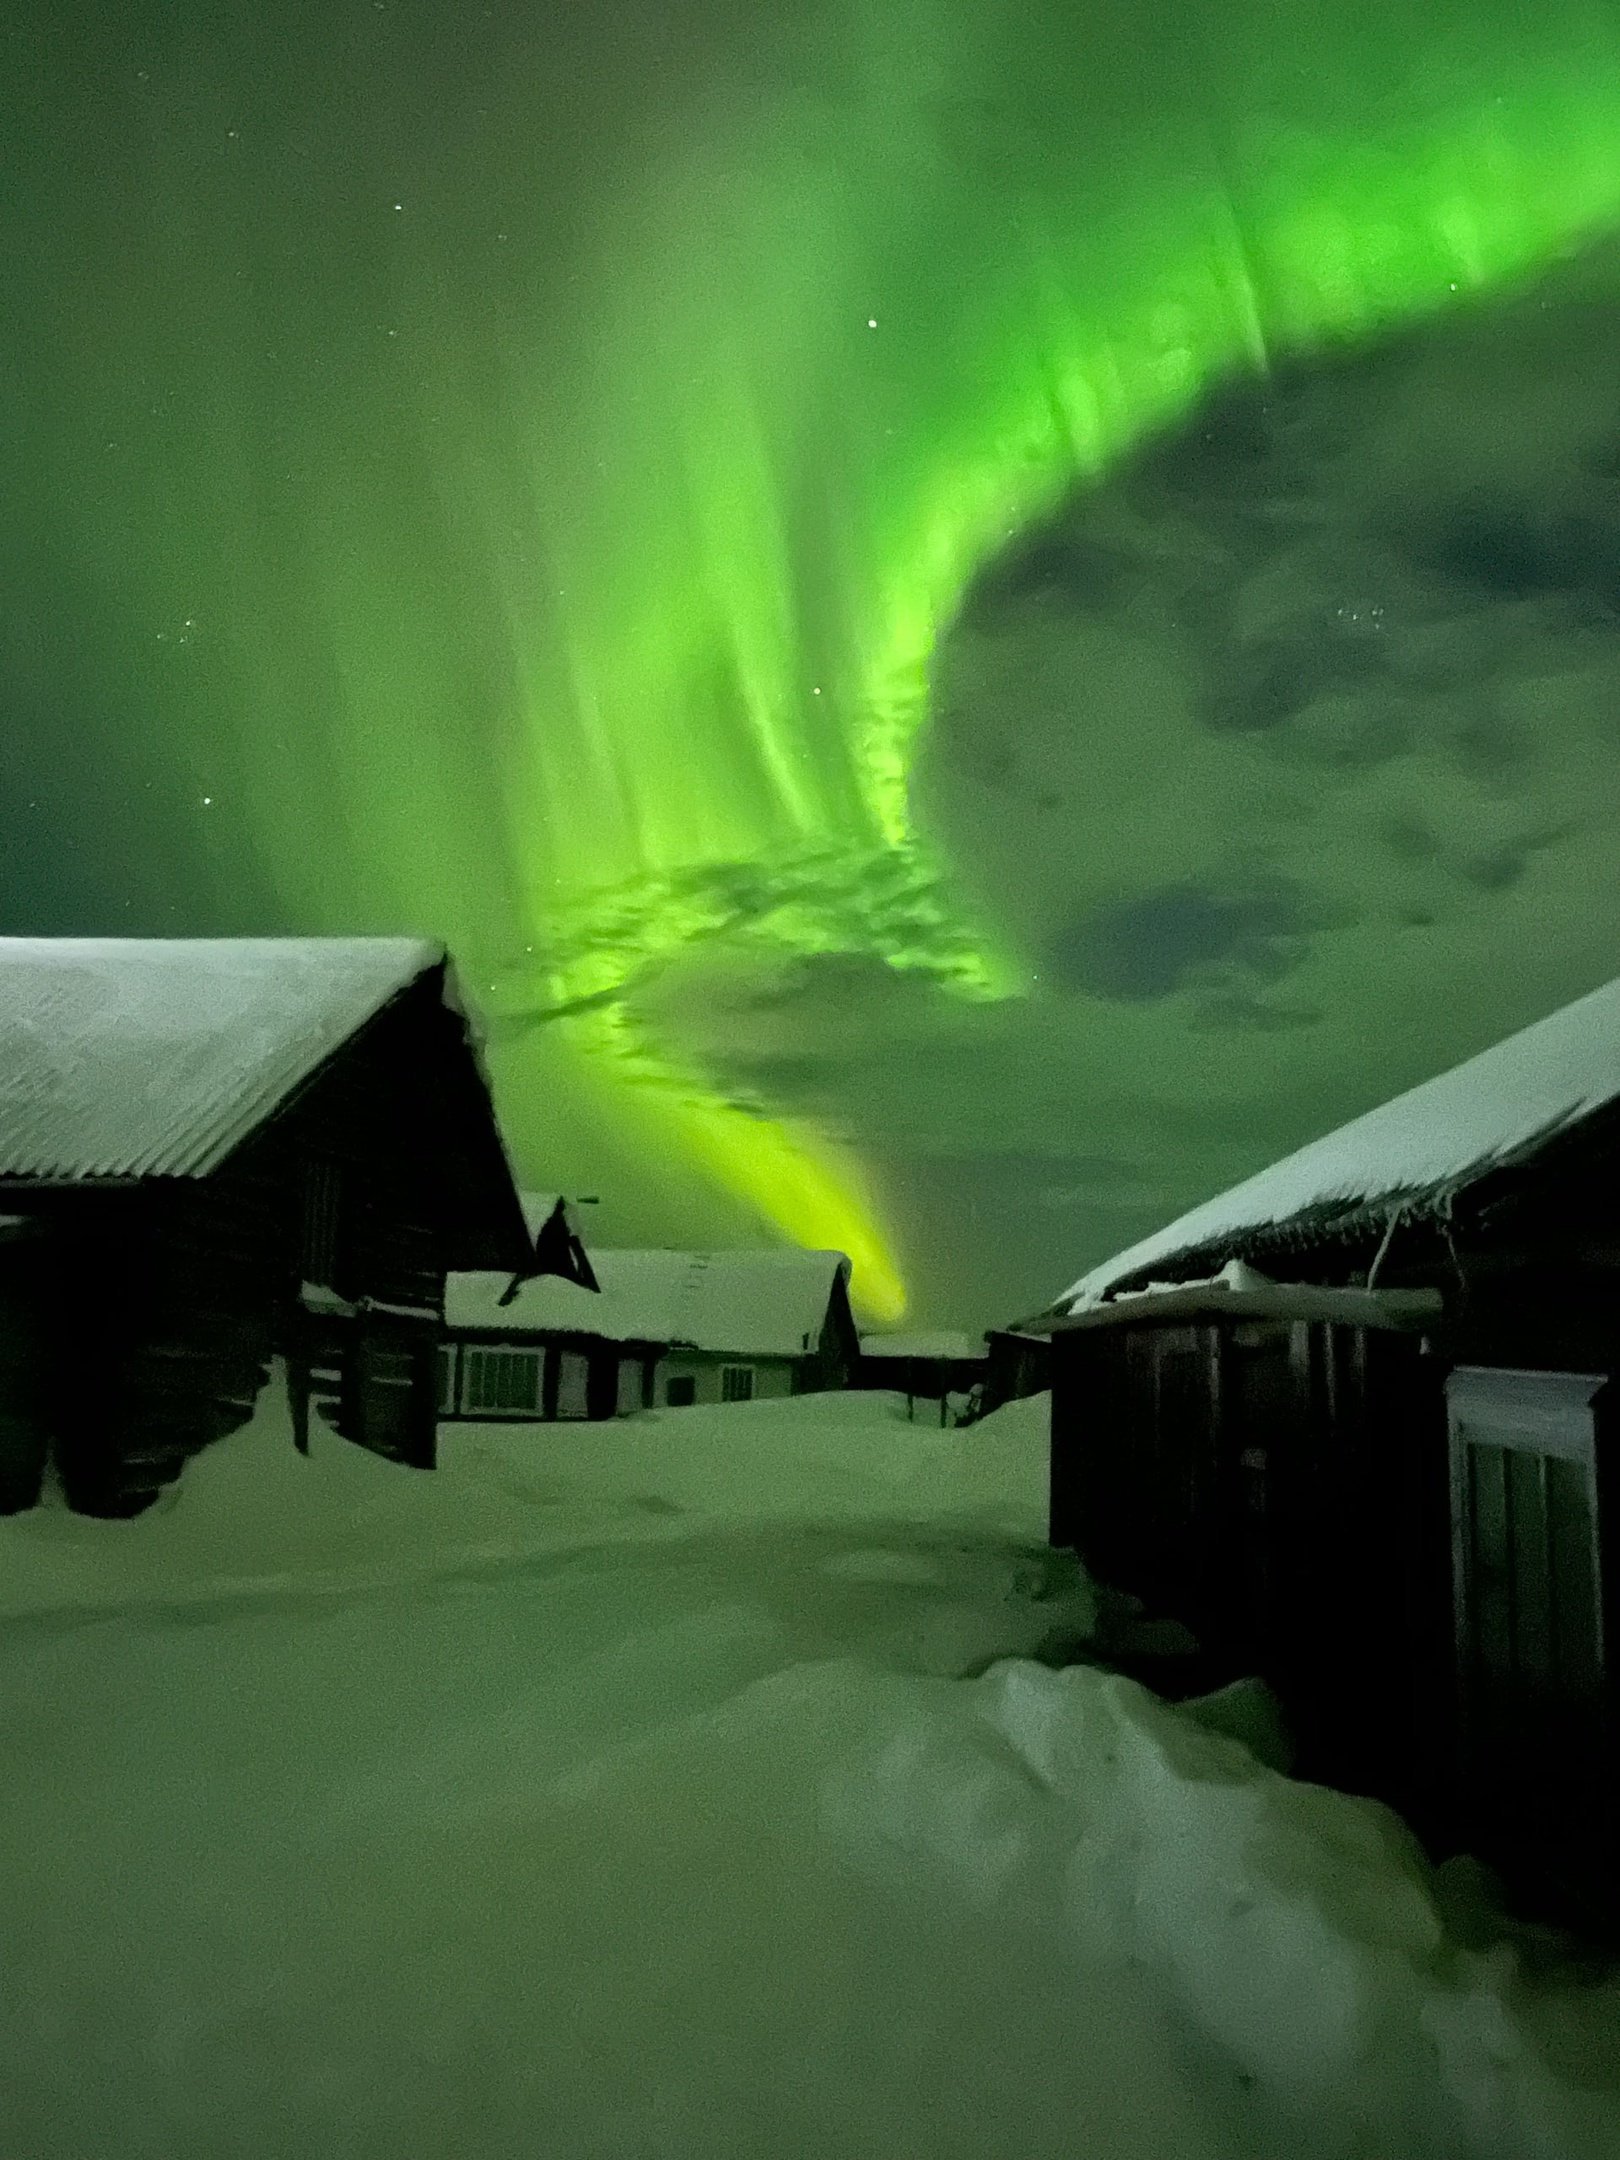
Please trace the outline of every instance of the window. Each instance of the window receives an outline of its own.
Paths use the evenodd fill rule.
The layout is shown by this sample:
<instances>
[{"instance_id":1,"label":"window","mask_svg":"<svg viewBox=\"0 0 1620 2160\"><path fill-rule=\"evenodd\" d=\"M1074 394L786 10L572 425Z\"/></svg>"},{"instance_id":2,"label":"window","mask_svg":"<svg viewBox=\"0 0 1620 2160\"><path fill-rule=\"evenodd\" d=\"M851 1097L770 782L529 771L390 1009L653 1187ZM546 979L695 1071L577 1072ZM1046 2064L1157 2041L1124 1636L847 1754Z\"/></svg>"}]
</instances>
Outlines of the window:
<instances>
[{"instance_id":1,"label":"window","mask_svg":"<svg viewBox=\"0 0 1620 2160\"><path fill-rule=\"evenodd\" d=\"M562 1350L557 1353L557 1371L555 1415L559 1420L584 1419L589 1413L589 1360L583 1353Z\"/></svg>"},{"instance_id":2,"label":"window","mask_svg":"<svg viewBox=\"0 0 1620 2160\"><path fill-rule=\"evenodd\" d=\"M690 1407L696 1402L696 1381L692 1375L679 1375L667 1379L665 1395L666 1404L671 1407Z\"/></svg>"},{"instance_id":3,"label":"window","mask_svg":"<svg viewBox=\"0 0 1620 2160\"><path fill-rule=\"evenodd\" d=\"M452 1415L456 1409L456 1353L454 1345L441 1345L437 1354L437 1409L441 1416Z\"/></svg>"},{"instance_id":4,"label":"window","mask_svg":"<svg viewBox=\"0 0 1620 2160\"><path fill-rule=\"evenodd\" d=\"M468 1348L465 1354L465 1383L463 1407L468 1413L527 1414L538 1415L540 1409L542 1362L540 1353L533 1350Z\"/></svg>"},{"instance_id":5,"label":"window","mask_svg":"<svg viewBox=\"0 0 1620 2160\"><path fill-rule=\"evenodd\" d=\"M721 1398L723 1402L735 1402L751 1400L754 1393L754 1369L748 1366L726 1366L721 1368Z\"/></svg>"},{"instance_id":6,"label":"window","mask_svg":"<svg viewBox=\"0 0 1620 2160\"><path fill-rule=\"evenodd\" d=\"M1491 1840L1522 1847L1543 1877L1570 1891L1611 1834L1605 1814L1607 1649L1599 1551L1598 1396L1605 1390L1602 1374L1457 1367L1447 1381L1451 1452L1454 1616L1465 1775Z\"/></svg>"},{"instance_id":7,"label":"window","mask_svg":"<svg viewBox=\"0 0 1620 2160\"><path fill-rule=\"evenodd\" d=\"M642 1410L646 1403L646 1381L648 1368L642 1359L625 1356L620 1359L617 1366L617 1387L615 1414L621 1416L634 1414Z\"/></svg>"},{"instance_id":8,"label":"window","mask_svg":"<svg viewBox=\"0 0 1620 2160\"><path fill-rule=\"evenodd\" d=\"M315 1157L306 1162L302 1201L301 1264L304 1280L330 1288L338 1288L342 1189L341 1165L329 1158Z\"/></svg>"}]
</instances>

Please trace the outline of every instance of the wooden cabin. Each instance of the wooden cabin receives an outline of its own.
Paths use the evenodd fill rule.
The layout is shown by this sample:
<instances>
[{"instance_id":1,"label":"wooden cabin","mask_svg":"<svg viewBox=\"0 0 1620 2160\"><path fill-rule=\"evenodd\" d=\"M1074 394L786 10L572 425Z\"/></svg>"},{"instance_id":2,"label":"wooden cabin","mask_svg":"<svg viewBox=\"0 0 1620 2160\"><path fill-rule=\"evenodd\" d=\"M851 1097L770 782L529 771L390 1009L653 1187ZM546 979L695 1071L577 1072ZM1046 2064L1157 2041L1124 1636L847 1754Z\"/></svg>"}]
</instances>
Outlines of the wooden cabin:
<instances>
[{"instance_id":1,"label":"wooden cabin","mask_svg":"<svg viewBox=\"0 0 1620 2160\"><path fill-rule=\"evenodd\" d=\"M1432 1816L1441 1766L1429 1741L1450 1616L1437 1574L1423 1559L1445 1542L1440 1376L1421 1333L1440 1313L1439 1295L1277 1283L1238 1262L1213 1279L1123 1296L1053 1325L1051 1539L1078 1551L1097 1582L1123 1590L1192 1631L1202 1653L1188 1668L1189 1685L1260 1671L1292 1708L1301 1775L1379 1793L1416 1820Z\"/></svg>"},{"instance_id":2,"label":"wooden cabin","mask_svg":"<svg viewBox=\"0 0 1620 2160\"><path fill-rule=\"evenodd\" d=\"M510 1276L484 1272L450 1277L440 1387L440 1417L473 1420L604 1419L653 1408L780 1397L847 1386L859 1350L848 1297L850 1264L843 1254L796 1250L710 1252L610 1249L583 1254L593 1272L591 1283L551 1275L523 1283L513 1296Z\"/></svg>"},{"instance_id":3,"label":"wooden cabin","mask_svg":"<svg viewBox=\"0 0 1620 2160\"><path fill-rule=\"evenodd\" d=\"M197 1450L247 1421L275 1353L286 1357L303 1438L312 1399L348 1437L405 1463L433 1461L434 1365L447 1269L456 1264L527 1271L533 1252L473 1041L442 949L392 939L146 940L0 939L0 1448L0 1505L14 1510L37 1500L50 1465L72 1507L102 1516L138 1514Z\"/></svg>"},{"instance_id":4,"label":"wooden cabin","mask_svg":"<svg viewBox=\"0 0 1620 2160\"><path fill-rule=\"evenodd\" d=\"M942 1426L963 1420L976 1406L988 1367L984 1342L952 1330L924 1334L871 1334L862 1338L854 1383L859 1388L897 1392L906 1396L909 1417L915 1421L919 1415Z\"/></svg>"},{"instance_id":5,"label":"wooden cabin","mask_svg":"<svg viewBox=\"0 0 1620 2160\"><path fill-rule=\"evenodd\" d=\"M981 1412L986 1415L1014 1400L1020 1400L1047 1390L1051 1387L1051 1345L1049 1333L1040 1327L1014 1327L988 1330L985 1337L986 1369L981 1394Z\"/></svg>"},{"instance_id":6,"label":"wooden cabin","mask_svg":"<svg viewBox=\"0 0 1620 2160\"><path fill-rule=\"evenodd\" d=\"M1532 1908L1620 1917L1620 1461L1615 1431L1620 1349L1620 982L1615 982L1312 1144L1084 1275L1043 1319L1052 1331L1052 1541L1078 1550L1099 1580L1185 1623L1226 1671L1259 1670L1278 1687L1301 1728L1302 1772L1378 1794L1405 1808L1436 1849L1476 1851L1502 1865Z\"/></svg>"}]
</instances>

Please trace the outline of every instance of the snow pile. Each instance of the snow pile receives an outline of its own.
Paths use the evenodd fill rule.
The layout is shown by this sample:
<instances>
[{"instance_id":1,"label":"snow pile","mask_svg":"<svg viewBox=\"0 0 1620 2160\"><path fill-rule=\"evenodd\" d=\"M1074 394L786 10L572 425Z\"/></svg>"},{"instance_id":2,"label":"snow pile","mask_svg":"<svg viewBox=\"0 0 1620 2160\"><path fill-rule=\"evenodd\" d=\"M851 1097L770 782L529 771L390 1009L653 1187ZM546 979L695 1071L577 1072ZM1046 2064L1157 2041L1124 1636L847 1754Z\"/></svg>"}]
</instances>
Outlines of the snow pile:
<instances>
[{"instance_id":1,"label":"snow pile","mask_svg":"<svg viewBox=\"0 0 1620 2160\"><path fill-rule=\"evenodd\" d=\"M814 1395L711 1409L664 1410L606 1423L457 1425L440 1428L438 1473L405 1470L346 1442L314 1418L309 1456L296 1452L283 1372L278 1365L249 1425L200 1454L150 1512L132 1523L92 1521L52 1505L0 1520L0 1615L171 1601L199 1591L253 1594L410 1581L575 1546L596 1536L634 1542L683 1535L693 1518L787 1520L941 1517L1041 1548L1045 1538L1047 1396L1021 1402L965 1431L936 1431L906 1423L900 1398L880 1393Z\"/></svg>"},{"instance_id":2,"label":"snow pile","mask_svg":"<svg viewBox=\"0 0 1620 2160\"><path fill-rule=\"evenodd\" d=\"M160 1513L129 1524L78 1524L50 1509L0 1524L0 1583L33 1569L33 1611L0 1627L0 1688L11 1711L0 1779L3 2149L21 2160L305 2160L308 2154L569 2160L987 2160L1620 2160L1620 1989L1528 1967L1475 1916L1472 1946L1446 1930L1429 1871L1387 1813L1280 1778L1232 1736L1274 1737L1255 1687L1175 1710L1109 1672L1074 1665L1090 1603L1073 1561L1043 1549L1044 1398L951 1432L907 1426L892 1398L866 1394L682 1411L600 1426L459 1431L436 1477L393 1468L320 1433L302 1461L272 1397L253 1427L197 1461Z\"/></svg>"},{"instance_id":3,"label":"snow pile","mask_svg":"<svg viewBox=\"0 0 1620 2160\"><path fill-rule=\"evenodd\" d=\"M1550 2160L1620 2152L1620 1983L1585 2004L1585 2060L1573 2060L1545 2003L1526 2019L1511 1951L1468 1952L1445 1935L1431 1871L1404 1826L1378 1805L1283 1779L1243 1747L1125 1679L1081 1667L1056 1672L1018 1661L963 1687L928 1689L930 1714L919 1717L919 1687L894 1693L894 1732L829 1791L829 1818L878 1880L899 1871L1063 1935L1092 1954L1109 1945L1146 1973L1244 2079L1294 2113L1313 2153L1531 2155Z\"/></svg>"},{"instance_id":4,"label":"snow pile","mask_svg":"<svg viewBox=\"0 0 1620 2160\"><path fill-rule=\"evenodd\" d=\"M403 1469L341 1439L314 1417L309 1456L296 1451L284 1380L278 1365L249 1425L199 1454L147 1514L131 1522L90 1520L49 1504L0 1521L0 1614L172 1601L202 1587L248 1594L419 1578L455 1564L514 1557L534 1542L507 1499L472 1484L450 1493L429 1474Z\"/></svg>"}]
</instances>

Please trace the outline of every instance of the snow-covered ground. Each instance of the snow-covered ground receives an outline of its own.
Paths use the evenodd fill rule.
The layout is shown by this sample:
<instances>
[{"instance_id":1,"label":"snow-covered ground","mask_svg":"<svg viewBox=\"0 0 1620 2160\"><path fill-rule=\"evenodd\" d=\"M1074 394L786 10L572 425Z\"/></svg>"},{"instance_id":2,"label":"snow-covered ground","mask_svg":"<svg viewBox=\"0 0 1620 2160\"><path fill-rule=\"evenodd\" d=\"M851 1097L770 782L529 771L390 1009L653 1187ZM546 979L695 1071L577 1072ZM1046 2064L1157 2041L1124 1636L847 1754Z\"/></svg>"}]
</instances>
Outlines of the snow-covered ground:
<instances>
[{"instance_id":1,"label":"snow-covered ground","mask_svg":"<svg viewBox=\"0 0 1620 2160\"><path fill-rule=\"evenodd\" d=\"M1620 1988L1443 1923L1432 1876L1387 1814L1283 1779L1230 1736L1257 1707L1241 1691L1194 1714L1065 1656L1090 1624L1086 1585L1044 1546L1044 1398L961 1432L907 1424L896 1398L859 1395L656 1414L612 1426L447 1429L437 1477L391 1468L318 1431L310 1460L294 1454L280 1403L193 1465L161 1511L132 1524L85 1524L51 1508L0 1524L0 1842L0 2151L6 2160L1184 2160L1620 2156Z\"/></svg>"}]
</instances>

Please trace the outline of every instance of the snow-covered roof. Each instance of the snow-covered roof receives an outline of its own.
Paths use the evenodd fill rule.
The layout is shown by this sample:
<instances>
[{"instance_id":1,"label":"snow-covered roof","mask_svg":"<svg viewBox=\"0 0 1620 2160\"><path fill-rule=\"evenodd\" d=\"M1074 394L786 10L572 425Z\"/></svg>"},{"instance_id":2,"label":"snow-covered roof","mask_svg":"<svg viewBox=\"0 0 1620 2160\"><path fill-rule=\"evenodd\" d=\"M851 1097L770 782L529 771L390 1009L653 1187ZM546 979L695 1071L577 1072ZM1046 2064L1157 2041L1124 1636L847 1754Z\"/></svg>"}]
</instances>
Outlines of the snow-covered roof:
<instances>
[{"instance_id":1,"label":"snow-covered roof","mask_svg":"<svg viewBox=\"0 0 1620 2160\"><path fill-rule=\"evenodd\" d=\"M1083 1275L1056 1303L1061 1312L1096 1304L1117 1284L1146 1268L1327 1208L1369 1208L1388 1214L1401 1206L1419 1206L1456 1191L1492 1169L1524 1157L1558 1133L1620 1097L1620 983L1619 978L1460 1064L1377 1107L1200 1206Z\"/></svg>"},{"instance_id":2,"label":"snow-covered roof","mask_svg":"<svg viewBox=\"0 0 1620 2160\"><path fill-rule=\"evenodd\" d=\"M972 1337L962 1331L943 1330L903 1335L876 1333L861 1338L861 1352L866 1358L920 1361L980 1361L986 1357L986 1347L982 1339Z\"/></svg>"},{"instance_id":3,"label":"snow-covered roof","mask_svg":"<svg viewBox=\"0 0 1620 2160\"><path fill-rule=\"evenodd\" d=\"M443 949L417 939L325 938L223 940L0 938L0 1177L36 1180L206 1175L394 995L445 959Z\"/></svg>"},{"instance_id":4,"label":"snow-covered roof","mask_svg":"<svg viewBox=\"0 0 1620 2160\"><path fill-rule=\"evenodd\" d=\"M1443 1301L1437 1291L1385 1291L1277 1281L1239 1260L1231 1260L1214 1276L1179 1282L1150 1282L1139 1290L1118 1293L1104 1303L1080 1308L1054 1324L1054 1333L1119 1324L1135 1320L1162 1321L1214 1316L1335 1321L1359 1327L1412 1328L1439 1317Z\"/></svg>"},{"instance_id":5,"label":"snow-covered roof","mask_svg":"<svg viewBox=\"0 0 1620 2160\"><path fill-rule=\"evenodd\" d=\"M796 1249L705 1252L619 1249L591 1252L590 1260L602 1288L597 1292L555 1276L541 1276L523 1284L510 1304L501 1306L511 1276L489 1272L451 1274L446 1289L446 1324L453 1331L492 1329L518 1334L588 1333L612 1340L688 1346L718 1353L795 1356L818 1346L837 1279L848 1276L850 1263L842 1253Z\"/></svg>"}]
</instances>

